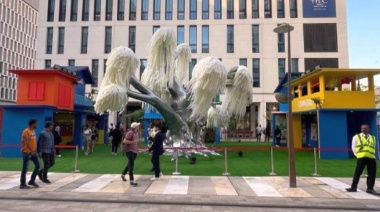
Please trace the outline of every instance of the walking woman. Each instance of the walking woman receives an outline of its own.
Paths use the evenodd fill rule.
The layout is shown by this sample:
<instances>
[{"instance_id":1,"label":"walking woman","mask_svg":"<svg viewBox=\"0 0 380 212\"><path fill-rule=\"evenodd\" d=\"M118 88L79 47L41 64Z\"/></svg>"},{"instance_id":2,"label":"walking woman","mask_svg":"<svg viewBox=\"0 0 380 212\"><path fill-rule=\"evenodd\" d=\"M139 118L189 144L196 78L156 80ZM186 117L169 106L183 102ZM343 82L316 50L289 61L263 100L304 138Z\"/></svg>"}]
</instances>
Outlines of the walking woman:
<instances>
[{"instance_id":1,"label":"walking woman","mask_svg":"<svg viewBox=\"0 0 380 212\"><path fill-rule=\"evenodd\" d=\"M112 129L112 150L111 154L113 155L117 155L117 151L118 147L120 144L122 140L123 136L123 134L120 123L118 123L117 122L116 127L113 131Z\"/></svg>"},{"instance_id":2,"label":"walking woman","mask_svg":"<svg viewBox=\"0 0 380 212\"><path fill-rule=\"evenodd\" d=\"M154 129L156 133L154 137L153 143L151 147L149 148L149 152L152 152L152 156L151 161L153 165L153 169L155 173L155 177L151 178L151 180L159 180L160 178L161 171L160 166L160 160L159 162L160 155L164 154L163 143L165 139L166 138L164 133L162 131L163 127L160 123L156 123L154 127Z\"/></svg>"}]
</instances>

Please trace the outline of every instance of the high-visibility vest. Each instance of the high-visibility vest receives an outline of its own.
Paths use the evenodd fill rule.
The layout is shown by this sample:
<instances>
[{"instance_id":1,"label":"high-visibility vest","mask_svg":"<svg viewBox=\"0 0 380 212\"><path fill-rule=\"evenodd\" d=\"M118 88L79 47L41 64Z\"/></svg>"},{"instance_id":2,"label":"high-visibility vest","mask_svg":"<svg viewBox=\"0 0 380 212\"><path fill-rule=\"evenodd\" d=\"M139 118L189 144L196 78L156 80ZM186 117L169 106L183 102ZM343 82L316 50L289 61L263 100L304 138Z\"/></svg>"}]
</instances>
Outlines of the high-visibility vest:
<instances>
[{"instance_id":1,"label":"high-visibility vest","mask_svg":"<svg viewBox=\"0 0 380 212\"><path fill-rule=\"evenodd\" d=\"M371 158L375 159L375 139L372 135L368 135L369 137L368 141L363 135L364 134L356 134L358 143L357 141L356 147L355 149L357 158L363 158L368 157L366 158Z\"/></svg>"}]
</instances>

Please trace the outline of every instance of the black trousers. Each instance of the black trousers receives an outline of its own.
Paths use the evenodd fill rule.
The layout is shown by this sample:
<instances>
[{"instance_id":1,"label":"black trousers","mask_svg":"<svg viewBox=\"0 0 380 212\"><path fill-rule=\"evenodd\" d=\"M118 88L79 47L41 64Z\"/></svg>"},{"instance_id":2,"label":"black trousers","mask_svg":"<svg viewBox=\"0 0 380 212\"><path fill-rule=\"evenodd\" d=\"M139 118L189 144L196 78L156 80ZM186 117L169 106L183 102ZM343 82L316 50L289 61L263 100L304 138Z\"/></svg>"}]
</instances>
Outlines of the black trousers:
<instances>
[{"instance_id":1,"label":"black trousers","mask_svg":"<svg viewBox=\"0 0 380 212\"><path fill-rule=\"evenodd\" d=\"M60 148L55 147L55 149L56 155L60 155ZM56 144L54 145L58 145L60 144Z\"/></svg>"},{"instance_id":2,"label":"black trousers","mask_svg":"<svg viewBox=\"0 0 380 212\"><path fill-rule=\"evenodd\" d=\"M119 141L112 141L112 151L113 153L117 153L118 145L119 147L120 143Z\"/></svg>"},{"instance_id":3,"label":"black trousers","mask_svg":"<svg viewBox=\"0 0 380 212\"><path fill-rule=\"evenodd\" d=\"M52 167L55 163L55 161L54 154L52 153L42 153L42 158L44 166L40 171L40 174L42 174L42 178L43 180L47 180L48 169Z\"/></svg>"},{"instance_id":4,"label":"black trousers","mask_svg":"<svg viewBox=\"0 0 380 212\"><path fill-rule=\"evenodd\" d=\"M351 187L356 189L359 182L360 177L363 172L364 168L367 167L367 176L368 174L367 181L367 189L373 189L374 187L376 175L376 159L373 159L365 157L366 158L359 158L357 159L357 163L354 175L353 180Z\"/></svg>"},{"instance_id":5,"label":"black trousers","mask_svg":"<svg viewBox=\"0 0 380 212\"><path fill-rule=\"evenodd\" d=\"M159 162L160 155L153 152L151 159L152 165L153 165L153 169L155 173L155 177L158 178L160 175L161 170L160 167L160 160Z\"/></svg>"},{"instance_id":6,"label":"black trousers","mask_svg":"<svg viewBox=\"0 0 380 212\"><path fill-rule=\"evenodd\" d=\"M128 161L127 165L122 173L122 175L124 175L128 172L129 173L129 177L130 181L134 181L134 162L137 157L137 153L131 152L126 152L126 155L128 159Z\"/></svg>"}]
</instances>

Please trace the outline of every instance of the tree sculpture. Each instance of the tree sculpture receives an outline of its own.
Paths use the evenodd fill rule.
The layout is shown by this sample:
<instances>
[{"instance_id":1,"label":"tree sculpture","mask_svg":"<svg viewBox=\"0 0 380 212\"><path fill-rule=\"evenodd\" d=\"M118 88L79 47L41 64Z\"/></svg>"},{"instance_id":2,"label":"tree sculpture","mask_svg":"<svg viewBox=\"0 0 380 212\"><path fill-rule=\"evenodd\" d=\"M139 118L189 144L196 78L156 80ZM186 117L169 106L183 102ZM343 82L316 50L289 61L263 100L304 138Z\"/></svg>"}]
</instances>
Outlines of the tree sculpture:
<instances>
[{"instance_id":1,"label":"tree sculpture","mask_svg":"<svg viewBox=\"0 0 380 212\"><path fill-rule=\"evenodd\" d=\"M219 59L215 57L205 57L194 66L190 82L188 78L189 74L189 63L191 59L191 50L187 44L181 44L176 47L176 39L173 31L167 28L160 28L153 36L149 45L150 54L148 60L148 64L142 75L141 82L134 77L135 71L139 66L139 60L131 49L122 46L113 49L108 58L106 73L100 87L96 100L95 110L98 114L107 111L123 111L130 97L144 102L144 107L152 107L162 115L169 129L167 144L176 147L204 147L204 127L207 119L207 127L223 127L227 125L231 116L243 117L247 107L252 100L252 77L245 66L233 67L229 73ZM223 92L227 93L225 99L221 105L213 104L213 97ZM198 152L200 155L210 151ZM130 89L131 84L136 90Z\"/></svg>"}]
</instances>

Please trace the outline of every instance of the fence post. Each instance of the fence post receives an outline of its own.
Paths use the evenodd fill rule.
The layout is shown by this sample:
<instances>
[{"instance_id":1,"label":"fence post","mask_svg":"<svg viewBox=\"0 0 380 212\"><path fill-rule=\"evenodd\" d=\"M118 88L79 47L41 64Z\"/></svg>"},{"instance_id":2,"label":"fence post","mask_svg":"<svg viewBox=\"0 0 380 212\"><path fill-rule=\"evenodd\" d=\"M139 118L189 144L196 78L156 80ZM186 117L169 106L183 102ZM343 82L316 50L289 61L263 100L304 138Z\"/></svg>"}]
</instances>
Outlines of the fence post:
<instances>
[{"instance_id":1,"label":"fence post","mask_svg":"<svg viewBox=\"0 0 380 212\"><path fill-rule=\"evenodd\" d=\"M73 173L78 173L81 171L79 170L78 169L78 159L79 149L78 145L76 145L75 156L74 168Z\"/></svg>"},{"instance_id":2,"label":"fence post","mask_svg":"<svg viewBox=\"0 0 380 212\"><path fill-rule=\"evenodd\" d=\"M318 174L317 158L317 148L314 147L314 173L311 175L315 177L322 176Z\"/></svg>"},{"instance_id":3,"label":"fence post","mask_svg":"<svg viewBox=\"0 0 380 212\"><path fill-rule=\"evenodd\" d=\"M230 173L228 172L228 168L227 153L227 148L226 146L224 150L225 156L225 172L221 175L226 176L230 176Z\"/></svg>"},{"instance_id":4,"label":"fence post","mask_svg":"<svg viewBox=\"0 0 380 212\"><path fill-rule=\"evenodd\" d=\"M271 176L276 176L277 174L276 175L274 168L275 170L274 165L274 158L273 147L272 145L270 149L271 153L271 172L268 174Z\"/></svg>"},{"instance_id":5,"label":"fence post","mask_svg":"<svg viewBox=\"0 0 380 212\"><path fill-rule=\"evenodd\" d=\"M175 172L171 173L174 175L179 175L182 173L178 172L178 159L179 157L178 148L175 148L176 155L175 164Z\"/></svg>"}]
</instances>

